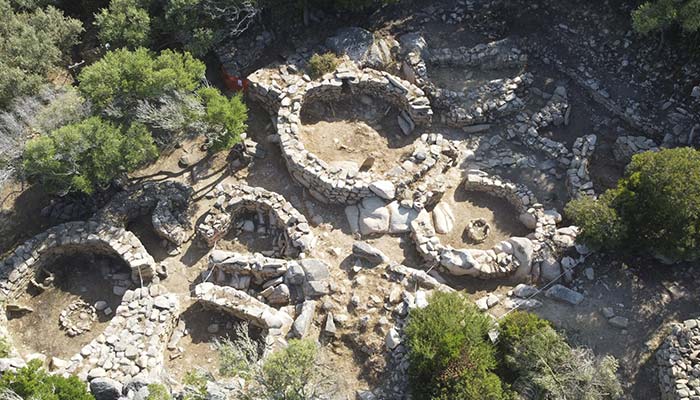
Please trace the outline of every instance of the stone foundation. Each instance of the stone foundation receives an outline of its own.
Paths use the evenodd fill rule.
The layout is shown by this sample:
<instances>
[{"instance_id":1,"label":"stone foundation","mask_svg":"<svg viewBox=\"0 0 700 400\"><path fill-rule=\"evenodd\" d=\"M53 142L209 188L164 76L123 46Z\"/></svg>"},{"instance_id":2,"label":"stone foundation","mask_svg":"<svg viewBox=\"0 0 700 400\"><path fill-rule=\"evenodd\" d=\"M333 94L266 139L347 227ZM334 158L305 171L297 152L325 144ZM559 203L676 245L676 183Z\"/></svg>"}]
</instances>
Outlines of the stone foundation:
<instances>
[{"instance_id":1,"label":"stone foundation","mask_svg":"<svg viewBox=\"0 0 700 400\"><path fill-rule=\"evenodd\" d=\"M594 197L595 193L589 173L589 168L590 158L594 152L597 138L595 134L577 138L572 149L573 157L567 171L567 179L566 184L569 195L572 199L577 199L585 196Z\"/></svg>"},{"instance_id":2,"label":"stone foundation","mask_svg":"<svg viewBox=\"0 0 700 400\"><path fill-rule=\"evenodd\" d=\"M659 382L662 396L662 400L686 400L700 397L700 360L696 357L700 350L700 319L691 319L681 323L671 323L671 332L665 339L656 354Z\"/></svg>"}]
</instances>

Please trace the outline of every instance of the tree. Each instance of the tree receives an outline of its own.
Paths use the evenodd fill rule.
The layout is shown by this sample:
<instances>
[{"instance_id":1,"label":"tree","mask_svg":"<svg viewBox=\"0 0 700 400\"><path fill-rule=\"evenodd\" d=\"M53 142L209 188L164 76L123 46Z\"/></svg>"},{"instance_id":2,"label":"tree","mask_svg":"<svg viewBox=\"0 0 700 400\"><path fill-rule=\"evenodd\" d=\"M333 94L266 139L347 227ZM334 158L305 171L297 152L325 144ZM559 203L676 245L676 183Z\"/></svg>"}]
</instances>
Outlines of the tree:
<instances>
[{"instance_id":1,"label":"tree","mask_svg":"<svg viewBox=\"0 0 700 400\"><path fill-rule=\"evenodd\" d=\"M0 378L0 389L12 391L23 399L62 400L94 400L94 397L89 393L85 384L76 377L72 376L65 378L59 375L49 375L41 366L41 362L37 360L31 360L27 366L16 371L7 371Z\"/></svg>"},{"instance_id":2,"label":"tree","mask_svg":"<svg viewBox=\"0 0 700 400\"><path fill-rule=\"evenodd\" d=\"M243 102L241 96L237 95L229 99L224 96L215 88L207 87L199 90L198 94L202 97L205 108L204 120L210 127L209 139L211 143L210 150L214 151L218 151L230 148L235 144L240 142L240 136L247 128L247 107Z\"/></svg>"},{"instance_id":3,"label":"tree","mask_svg":"<svg viewBox=\"0 0 700 400\"><path fill-rule=\"evenodd\" d=\"M647 152L635 155L615 188L608 191L596 202L592 201L576 202L567 208L567 215L583 227L581 238L595 245L602 238L620 236L619 242L615 241L617 249L626 249L639 252L650 251L676 260L685 259L694 259L700 256L700 152L691 148L664 149L659 152Z\"/></svg>"},{"instance_id":4,"label":"tree","mask_svg":"<svg viewBox=\"0 0 700 400\"><path fill-rule=\"evenodd\" d=\"M45 82L47 73L65 60L66 51L77 42L78 36L82 30L81 23L74 19L65 17L62 12L51 6L44 8L38 8L31 11L15 11L8 0L0 0L0 15L3 15L3 21L0 25L0 107L6 106L12 98L20 95L31 94L37 91L38 87Z\"/></svg>"},{"instance_id":5,"label":"tree","mask_svg":"<svg viewBox=\"0 0 700 400\"><path fill-rule=\"evenodd\" d=\"M573 223L581 229L578 239L595 249L610 250L614 250L620 247L627 233L627 228L615 209L611 207L612 192L602 196L597 200L586 196L573 200L566 205L565 210L565 214L572 219Z\"/></svg>"},{"instance_id":6,"label":"tree","mask_svg":"<svg viewBox=\"0 0 700 400\"><path fill-rule=\"evenodd\" d=\"M589 349L571 348L560 334L553 329L550 323L530 313L517 311L508 315L501 321L499 329L499 352L504 365L516 376L515 388L526 388L531 393L537 393L536 398L551 399L592 400L617 399L622 395L622 388L615 374L618 367L617 362L613 357L597 358Z\"/></svg>"},{"instance_id":7,"label":"tree","mask_svg":"<svg viewBox=\"0 0 700 400\"><path fill-rule=\"evenodd\" d=\"M262 395L257 394L255 398L263 398L269 400L310 400L314 398L314 383L318 376L318 369L316 365L317 353L316 343L308 339L302 340L293 339L288 342L288 347L272 354L265 360L259 378L263 393Z\"/></svg>"},{"instance_id":8,"label":"tree","mask_svg":"<svg viewBox=\"0 0 700 400\"><path fill-rule=\"evenodd\" d=\"M700 0L657 0L644 2L632 13L633 25L634 29L638 32L644 34L657 31L663 31L677 23L683 30L690 33L700 31Z\"/></svg>"},{"instance_id":9,"label":"tree","mask_svg":"<svg viewBox=\"0 0 700 400\"><path fill-rule=\"evenodd\" d=\"M137 104L139 100L153 99L166 93L177 91L191 92L197 88L204 77L205 65L187 52L182 53L169 50L165 50L156 56L144 47L135 50L119 49L108 53L101 60L83 69L79 77L81 92L99 108L116 107L125 110L132 110Z\"/></svg>"},{"instance_id":10,"label":"tree","mask_svg":"<svg viewBox=\"0 0 700 400\"><path fill-rule=\"evenodd\" d=\"M497 366L494 347L487 338L491 323L490 319L478 311L475 306L460 294L436 292L431 298L429 305L425 308L412 310L405 330L408 347L410 382L415 399L503 399L507 396L499 378L494 372Z\"/></svg>"},{"instance_id":11,"label":"tree","mask_svg":"<svg viewBox=\"0 0 700 400\"><path fill-rule=\"evenodd\" d=\"M123 47L134 48L142 46L147 46L150 40L150 17L147 9L141 0L111 0L108 7L102 9L99 13L95 15L95 24L99 30L98 36L102 43L108 43L114 47Z\"/></svg>"},{"instance_id":12,"label":"tree","mask_svg":"<svg viewBox=\"0 0 700 400\"><path fill-rule=\"evenodd\" d=\"M142 164L155 158L157 151L149 132L143 125L135 124L125 128L116 126L97 117L91 117L79 123L65 126L48 135L39 137L28 142L23 155L23 168L28 179L43 186L49 192L59 194L78 191L88 194L105 187L116 177L131 171Z\"/></svg>"}]
</instances>

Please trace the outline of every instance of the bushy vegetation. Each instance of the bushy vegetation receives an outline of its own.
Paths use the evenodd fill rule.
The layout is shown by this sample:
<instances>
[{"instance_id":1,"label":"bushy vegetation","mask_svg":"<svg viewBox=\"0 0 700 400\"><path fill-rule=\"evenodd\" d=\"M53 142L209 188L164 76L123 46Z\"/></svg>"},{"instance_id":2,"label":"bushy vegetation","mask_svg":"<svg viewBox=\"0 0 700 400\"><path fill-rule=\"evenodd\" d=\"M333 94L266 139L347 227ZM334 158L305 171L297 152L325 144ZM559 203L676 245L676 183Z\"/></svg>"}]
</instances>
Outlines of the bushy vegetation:
<instances>
[{"instance_id":1,"label":"bushy vegetation","mask_svg":"<svg viewBox=\"0 0 700 400\"><path fill-rule=\"evenodd\" d=\"M74 376L67 378L57 375L49 375L41 366L41 362L37 360L32 360L25 367L14 372L10 371L4 373L0 378L0 390L7 390L18 395L23 399L60 400L94 400L94 397L89 393L85 383Z\"/></svg>"},{"instance_id":2,"label":"bushy vegetation","mask_svg":"<svg viewBox=\"0 0 700 400\"><path fill-rule=\"evenodd\" d=\"M341 60L333 53L329 52L321 55L317 54L313 54L309 60L307 68L311 77L316 78L320 77L327 73L333 72L337 67Z\"/></svg>"},{"instance_id":3,"label":"bushy vegetation","mask_svg":"<svg viewBox=\"0 0 700 400\"><path fill-rule=\"evenodd\" d=\"M80 21L64 16L62 12L51 6L29 10L15 11L9 0L0 0L0 13L2 20L0 27L0 107L5 107L13 98L23 95L36 93L39 87L47 81L47 74L66 60L66 52L77 42L78 36L82 29Z\"/></svg>"},{"instance_id":4,"label":"bushy vegetation","mask_svg":"<svg viewBox=\"0 0 700 400\"><path fill-rule=\"evenodd\" d=\"M169 390L165 386L161 384L154 383L147 386L148 390L148 395L145 400L172 400L172 395L171 397Z\"/></svg>"},{"instance_id":5,"label":"bushy vegetation","mask_svg":"<svg viewBox=\"0 0 700 400\"><path fill-rule=\"evenodd\" d=\"M4 358L9 357L10 354L12 349L10 344L7 338L5 337L0 337L0 358Z\"/></svg>"},{"instance_id":6,"label":"bushy vegetation","mask_svg":"<svg viewBox=\"0 0 700 400\"><path fill-rule=\"evenodd\" d=\"M124 47L135 48L148 45L150 40L150 16L147 8L144 7L145 0L111 0L108 7L101 10L95 17L95 24L99 30L99 38L102 43L108 43L113 47Z\"/></svg>"},{"instance_id":7,"label":"bushy vegetation","mask_svg":"<svg viewBox=\"0 0 700 400\"><path fill-rule=\"evenodd\" d=\"M217 151L228 149L240 141L240 136L247 128L246 122L248 109L244 103L240 94L229 98L227 98L214 88L208 87L199 90L198 93L202 98L205 107L203 119L210 127L209 132L210 150Z\"/></svg>"},{"instance_id":8,"label":"bushy vegetation","mask_svg":"<svg viewBox=\"0 0 700 400\"><path fill-rule=\"evenodd\" d=\"M287 348L276 352L269 356L264 362L261 370L257 377L259 385L257 392L250 398L273 400L305 400L314 398L319 371L316 364L318 350L315 342L307 339L303 340L291 339Z\"/></svg>"},{"instance_id":9,"label":"bushy vegetation","mask_svg":"<svg viewBox=\"0 0 700 400\"><path fill-rule=\"evenodd\" d=\"M530 393L537 393L535 398L554 399L585 399L589 400L618 399L622 394L622 388L615 374L618 367L616 360L609 356L597 359L590 350L570 347L561 335L554 330L548 322L530 313L516 311L508 315L500 322L499 350L505 367L516 376L514 387Z\"/></svg>"},{"instance_id":10,"label":"bushy vegetation","mask_svg":"<svg viewBox=\"0 0 700 400\"><path fill-rule=\"evenodd\" d=\"M217 343L217 349L219 357L219 374L226 377L237 376L247 379L251 378L255 371L255 364L259 358L259 344L249 336L249 325L246 323L240 323L235 326L233 330L235 336L235 340L225 339Z\"/></svg>"},{"instance_id":11,"label":"bushy vegetation","mask_svg":"<svg viewBox=\"0 0 700 400\"><path fill-rule=\"evenodd\" d=\"M39 137L28 142L23 157L23 167L28 180L41 184L50 193L63 194L74 191L92 193L96 190L107 186L115 177L130 171L156 157L157 151L149 132L143 125L133 124L128 127L119 127L98 117L92 117L79 123L68 125L52 132L48 135Z\"/></svg>"},{"instance_id":12,"label":"bushy vegetation","mask_svg":"<svg viewBox=\"0 0 700 400\"><path fill-rule=\"evenodd\" d=\"M636 31L643 34L665 30L675 25L681 26L682 30L689 33L700 31L700 0L656 0L643 2L632 14L633 26Z\"/></svg>"},{"instance_id":13,"label":"bushy vegetation","mask_svg":"<svg viewBox=\"0 0 700 400\"><path fill-rule=\"evenodd\" d=\"M695 259L700 253L700 152L691 148L678 148L638 154L633 157L617 187L606 192L598 201L582 200L570 203L565 211L575 224L582 227L581 238L594 246L619 250L627 249L638 252L650 251L675 259Z\"/></svg>"},{"instance_id":14,"label":"bushy vegetation","mask_svg":"<svg viewBox=\"0 0 700 400\"><path fill-rule=\"evenodd\" d=\"M495 348L488 340L488 331L492 325L490 319L479 311L475 306L458 293L437 293L433 294L428 307L412 310L405 330L409 352L410 367L409 371L412 390L415 399L507 399L507 394L500 379L494 372L497 366Z\"/></svg>"},{"instance_id":15,"label":"bushy vegetation","mask_svg":"<svg viewBox=\"0 0 700 400\"><path fill-rule=\"evenodd\" d=\"M197 370L187 371L182 382L185 387L183 400L205 400L207 393L206 385L207 385L208 378L207 374L202 371Z\"/></svg>"}]
</instances>

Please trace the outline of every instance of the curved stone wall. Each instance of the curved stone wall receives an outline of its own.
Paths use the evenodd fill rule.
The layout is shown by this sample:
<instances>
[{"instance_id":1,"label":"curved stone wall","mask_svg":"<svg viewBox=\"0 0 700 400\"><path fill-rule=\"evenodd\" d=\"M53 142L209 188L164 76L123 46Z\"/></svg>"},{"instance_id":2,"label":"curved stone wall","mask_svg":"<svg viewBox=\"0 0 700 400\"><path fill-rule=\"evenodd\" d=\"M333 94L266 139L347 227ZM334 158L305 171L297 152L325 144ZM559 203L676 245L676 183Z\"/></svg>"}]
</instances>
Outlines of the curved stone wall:
<instances>
[{"instance_id":1,"label":"curved stone wall","mask_svg":"<svg viewBox=\"0 0 700 400\"><path fill-rule=\"evenodd\" d=\"M656 353L656 358L658 365L658 374L662 400L685 400L700 397L700 360L696 357L700 349L700 319L691 319L681 323L671 323L671 333L666 337Z\"/></svg>"},{"instance_id":2,"label":"curved stone wall","mask_svg":"<svg viewBox=\"0 0 700 400\"><path fill-rule=\"evenodd\" d=\"M441 244L433 225L433 219L426 210L422 210L415 220L411 222L411 231L419 253L429 262L437 264L450 273L459 276L470 276L484 279L511 276L524 280L537 280L540 272L534 267L537 252L543 247L544 242L556 234L556 224L562 218L558 213L544 210L543 206L538 203L532 192L523 185L516 184L479 170L470 170L464 182L464 188L468 191L479 191L503 198L510 202L520 214L519 220L535 232L527 237L513 237L497 244L489 250L467 249L457 249Z\"/></svg>"},{"instance_id":3,"label":"curved stone wall","mask_svg":"<svg viewBox=\"0 0 700 400\"><path fill-rule=\"evenodd\" d=\"M197 228L198 235L211 247L231 229L231 225L238 214L248 211L266 213L272 228L276 228L275 237L273 245L276 254L291 257L295 257L312 249L316 243L316 238L311 232L305 216L295 209L282 195L257 187L251 187L243 185L221 185L215 193L218 197L214 206L206 215Z\"/></svg>"},{"instance_id":4,"label":"curved stone wall","mask_svg":"<svg viewBox=\"0 0 700 400\"><path fill-rule=\"evenodd\" d=\"M155 262L134 234L123 229L91 221L89 222L71 222L58 225L48 229L42 233L35 236L16 248L0 265L0 291L5 298L13 299L19 296L26 288L30 280L34 278L41 266L63 255L79 252L110 255L121 258L130 268L132 278L135 282L148 281L153 277Z\"/></svg>"},{"instance_id":5,"label":"curved stone wall","mask_svg":"<svg viewBox=\"0 0 700 400\"><path fill-rule=\"evenodd\" d=\"M412 154L395 170L381 176L368 172L357 172L331 166L306 150L299 136L301 129L301 113L304 103L314 101L328 101L340 98L344 89L355 93L383 99L397 107L401 113L400 118L410 131L415 126L425 126L431 123L432 110L428 99L420 88L390 74L370 69L359 70L342 68L318 81L306 81L292 75L283 75L277 78L269 77L279 72L259 71L251 76L250 92L253 98L262 102L268 110L277 114L276 125L283 157L292 176L312 193L318 200L329 203L351 204L374 194L371 187L379 183L390 186L394 193L418 179L437 163L444 149L430 141L429 135L423 135L416 141ZM280 81L287 83L281 86Z\"/></svg>"}]
</instances>

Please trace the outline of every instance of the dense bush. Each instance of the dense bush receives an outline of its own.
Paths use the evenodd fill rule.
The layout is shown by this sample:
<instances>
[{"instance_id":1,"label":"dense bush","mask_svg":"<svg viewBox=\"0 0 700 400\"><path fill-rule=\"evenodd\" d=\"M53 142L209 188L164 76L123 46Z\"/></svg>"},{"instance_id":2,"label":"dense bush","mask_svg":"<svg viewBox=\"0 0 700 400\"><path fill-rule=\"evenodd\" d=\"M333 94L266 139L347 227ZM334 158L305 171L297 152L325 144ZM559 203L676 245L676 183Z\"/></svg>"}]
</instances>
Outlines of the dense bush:
<instances>
[{"instance_id":1,"label":"dense bush","mask_svg":"<svg viewBox=\"0 0 700 400\"><path fill-rule=\"evenodd\" d=\"M656 0L643 2L632 14L633 24L634 29L638 32L644 34L657 31L662 31L676 24L677 24L686 32L695 32L700 31L700 0Z\"/></svg>"},{"instance_id":2,"label":"dense bush","mask_svg":"<svg viewBox=\"0 0 700 400\"><path fill-rule=\"evenodd\" d=\"M308 67L309 75L314 78L320 77L327 73L332 72L336 69L340 62L340 59L334 54L329 52L321 55L317 54L313 54L308 63Z\"/></svg>"},{"instance_id":3,"label":"dense bush","mask_svg":"<svg viewBox=\"0 0 700 400\"><path fill-rule=\"evenodd\" d=\"M582 238L595 245L606 239L620 237L618 248L639 251L651 251L675 259L694 259L700 255L700 152L691 148L677 148L639 154L633 157L617 187L607 192L596 202L587 200L576 202L567 208L567 215L577 224L583 227Z\"/></svg>"},{"instance_id":4,"label":"dense bush","mask_svg":"<svg viewBox=\"0 0 700 400\"><path fill-rule=\"evenodd\" d=\"M143 125L134 124L126 128L116 126L97 117L93 117L79 123L65 126L45 136L39 137L28 142L23 155L23 167L28 180L41 184L48 192L60 194L76 191L90 193L106 186L116 177L130 171L156 157L157 151L149 132Z\"/></svg>"},{"instance_id":5,"label":"dense bush","mask_svg":"<svg viewBox=\"0 0 700 400\"><path fill-rule=\"evenodd\" d=\"M286 349L275 352L266 359L259 375L260 392L255 394L254 398L263 398L269 400L305 400L314 398L316 382L318 375L318 369L316 365L317 353L317 346L313 340L301 340L291 339Z\"/></svg>"},{"instance_id":6,"label":"dense bush","mask_svg":"<svg viewBox=\"0 0 700 400\"><path fill-rule=\"evenodd\" d=\"M185 387L183 400L205 400L207 393L207 382L209 377L203 371L193 370L186 373L182 383Z\"/></svg>"},{"instance_id":7,"label":"dense bush","mask_svg":"<svg viewBox=\"0 0 700 400\"><path fill-rule=\"evenodd\" d=\"M133 51L121 49L107 53L103 59L85 68L79 76L80 89L84 95L98 107L105 108L109 106L130 109L135 106L141 100L151 99L173 91L181 91L190 92L196 90L204 76L205 65L188 53L182 53L169 50L165 50L156 56L145 48L139 48Z\"/></svg>"},{"instance_id":8,"label":"dense bush","mask_svg":"<svg viewBox=\"0 0 700 400\"><path fill-rule=\"evenodd\" d=\"M474 305L458 293L442 293L438 292L431 297L430 304L425 308L412 310L405 330L409 352L410 367L409 372L413 394L415 399L503 399L507 396L497 375L493 372L497 366L494 347L487 338L491 323L490 319L478 311Z\"/></svg>"},{"instance_id":9,"label":"dense bush","mask_svg":"<svg viewBox=\"0 0 700 400\"><path fill-rule=\"evenodd\" d=\"M148 390L148 395L145 400L172 400L172 396L168 390L164 385L154 383L147 386Z\"/></svg>"},{"instance_id":10,"label":"dense bush","mask_svg":"<svg viewBox=\"0 0 700 400\"><path fill-rule=\"evenodd\" d=\"M4 358L9 357L9 356L11 352L11 346L8 340L4 337L0 337L0 358Z\"/></svg>"},{"instance_id":11,"label":"dense bush","mask_svg":"<svg viewBox=\"0 0 700 400\"><path fill-rule=\"evenodd\" d=\"M125 47L134 48L142 46L147 46L150 40L150 16L147 9L143 7L144 0L111 0L108 7L102 9L99 13L95 15L95 24L99 30L99 38L102 43L108 43L113 47Z\"/></svg>"},{"instance_id":12,"label":"dense bush","mask_svg":"<svg viewBox=\"0 0 700 400\"><path fill-rule=\"evenodd\" d=\"M522 312L513 312L500 322L499 349L503 363L516 377L515 388L537 394L535 398L552 399L572 399L591 400L618 399L622 394L621 386L615 374L617 369L617 361L611 357L596 358L590 350L570 347L562 336L553 329L549 323L533 314Z\"/></svg>"},{"instance_id":13,"label":"dense bush","mask_svg":"<svg viewBox=\"0 0 700 400\"><path fill-rule=\"evenodd\" d=\"M249 325L246 323L235 324L233 331L236 339L225 339L217 343L217 350L219 357L219 374L226 377L237 376L247 379L253 376L255 365L259 358L259 343L252 339L249 334Z\"/></svg>"},{"instance_id":14,"label":"dense bush","mask_svg":"<svg viewBox=\"0 0 700 400\"><path fill-rule=\"evenodd\" d=\"M205 113L203 118L210 128L208 135L211 151L218 151L230 148L241 140L240 136L247 128L246 122L247 118L247 108L239 94L230 98L227 98L214 88L207 87L199 90L198 93L202 98L205 106Z\"/></svg>"},{"instance_id":15,"label":"dense bush","mask_svg":"<svg viewBox=\"0 0 700 400\"><path fill-rule=\"evenodd\" d=\"M9 371L4 373L0 378L0 389L10 390L18 395L23 399L62 400L94 400L94 398L88 391L86 385L75 376L65 378L59 375L49 375L41 366L41 362L37 360L29 361L27 366L15 372Z\"/></svg>"},{"instance_id":16,"label":"dense bush","mask_svg":"<svg viewBox=\"0 0 700 400\"><path fill-rule=\"evenodd\" d=\"M47 81L46 75L52 69L58 66L66 59L65 54L70 47L77 42L78 36L82 29L81 23L77 20L65 17L62 12L53 7L39 8L29 11L16 12L8 0L0 0L0 13L3 17L0 26L0 107L6 106L12 98L22 95L34 94L40 85Z\"/></svg>"}]
</instances>

